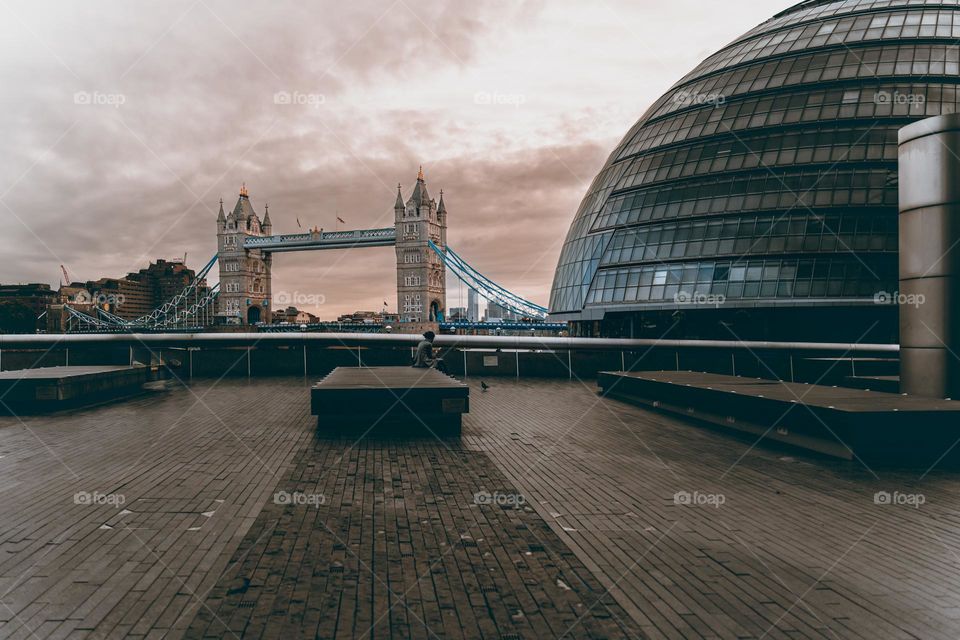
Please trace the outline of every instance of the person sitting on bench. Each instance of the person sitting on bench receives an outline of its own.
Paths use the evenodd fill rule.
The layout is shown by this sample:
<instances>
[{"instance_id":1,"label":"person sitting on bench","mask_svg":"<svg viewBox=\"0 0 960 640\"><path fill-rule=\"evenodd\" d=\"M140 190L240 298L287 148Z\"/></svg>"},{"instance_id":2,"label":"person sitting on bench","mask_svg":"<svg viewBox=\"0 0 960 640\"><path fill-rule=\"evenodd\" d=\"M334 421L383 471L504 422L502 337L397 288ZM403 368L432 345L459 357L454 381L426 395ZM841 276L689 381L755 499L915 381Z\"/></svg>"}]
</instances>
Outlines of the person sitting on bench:
<instances>
[{"instance_id":1,"label":"person sitting on bench","mask_svg":"<svg viewBox=\"0 0 960 640\"><path fill-rule=\"evenodd\" d=\"M442 358L434 357L433 352L433 342L435 338L435 334L431 331L426 331L423 335L423 340L418 344L412 367L418 368L436 368L444 373L445 369Z\"/></svg>"}]
</instances>

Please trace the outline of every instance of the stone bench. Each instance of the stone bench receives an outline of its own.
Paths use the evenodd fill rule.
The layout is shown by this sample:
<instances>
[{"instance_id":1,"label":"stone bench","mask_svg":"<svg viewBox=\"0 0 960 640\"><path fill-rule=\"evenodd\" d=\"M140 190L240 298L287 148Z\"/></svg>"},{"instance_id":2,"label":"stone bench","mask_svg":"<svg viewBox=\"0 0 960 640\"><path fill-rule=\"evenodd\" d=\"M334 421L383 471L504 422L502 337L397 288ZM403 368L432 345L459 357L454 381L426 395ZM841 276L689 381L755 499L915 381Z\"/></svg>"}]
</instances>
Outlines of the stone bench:
<instances>
[{"instance_id":1,"label":"stone bench","mask_svg":"<svg viewBox=\"0 0 960 640\"><path fill-rule=\"evenodd\" d=\"M392 434L460 435L463 413L469 412L469 386L435 369L424 369L409 367L338 367L311 388L311 413L318 417L318 428L323 431L336 432L347 430L361 433Z\"/></svg>"}]
</instances>

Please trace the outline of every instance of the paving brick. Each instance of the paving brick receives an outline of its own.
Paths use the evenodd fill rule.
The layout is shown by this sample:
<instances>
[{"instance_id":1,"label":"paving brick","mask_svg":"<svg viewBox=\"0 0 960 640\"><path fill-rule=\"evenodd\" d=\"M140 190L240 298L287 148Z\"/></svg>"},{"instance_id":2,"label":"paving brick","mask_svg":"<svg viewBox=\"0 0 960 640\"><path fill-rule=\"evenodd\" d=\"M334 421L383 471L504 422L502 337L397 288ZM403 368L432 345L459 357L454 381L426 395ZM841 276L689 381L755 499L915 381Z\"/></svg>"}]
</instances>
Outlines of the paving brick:
<instances>
[{"instance_id":1,"label":"paving brick","mask_svg":"<svg viewBox=\"0 0 960 640\"><path fill-rule=\"evenodd\" d=\"M280 493L324 496L320 504L267 504L231 561L240 567L235 577L221 582L209 594L217 615L248 636L276 637L290 631L299 636L484 637L559 637L576 619L558 613L576 604L595 621L572 637L635 637L640 631L612 599L590 608L601 596L599 583L587 584L575 577L585 571L573 554L562 554L564 545L531 507L519 504L506 509L496 504L477 504L475 495L488 486L509 495L519 494L485 454L464 449L457 440L416 439L407 441L367 439L357 443L349 439L319 438L297 454L288 478L276 487ZM318 590L305 592L295 605L288 593L304 580L303 566L315 563L322 577ZM208 617L199 615L185 637L202 637L209 625ZM261 602L270 602L277 618L264 624L255 617ZM251 583L246 594L234 593L238 581ZM303 615L302 600L308 600L312 615ZM570 583L564 589L557 585L560 574ZM260 544L254 554L245 551ZM539 549L535 559L529 548Z\"/></svg>"},{"instance_id":2,"label":"paving brick","mask_svg":"<svg viewBox=\"0 0 960 640\"><path fill-rule=\"evenodd\" d=\"M321 637L392 636L400 638L479 637L955 638L960 632L960 588L955 578L960 552L960 480L951 472L875 469L769 448L750 449L750 441L600 397L592 386L573 381L497 380L482 394L475 379L462 440L370 440L360 443L317 437L308 402L309 383L301 379L213 380L119 403L42 417L0 418L0 615L0 638L222 637L230 631L249 637ZM921 492L927 501L919 508L875 505L875 491ZM676 505L676 491L724 494L721 508ZM324 495L321 505L273 504L279 490ZM122 506L75 504L77 491L124 496ZM473 504L479 491L525 497L523 505Z\"/></svg>"}]
</instances>

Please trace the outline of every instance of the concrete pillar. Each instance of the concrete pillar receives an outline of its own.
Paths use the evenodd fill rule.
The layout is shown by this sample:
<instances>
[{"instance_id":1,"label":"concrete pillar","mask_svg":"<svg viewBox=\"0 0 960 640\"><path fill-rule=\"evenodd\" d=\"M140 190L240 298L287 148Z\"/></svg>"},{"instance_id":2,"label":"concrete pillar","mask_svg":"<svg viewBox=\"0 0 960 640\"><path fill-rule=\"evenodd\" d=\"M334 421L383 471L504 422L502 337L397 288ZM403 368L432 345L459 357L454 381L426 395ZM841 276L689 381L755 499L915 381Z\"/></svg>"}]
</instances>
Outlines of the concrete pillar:
<instances>
[{"instance_id":1,"label":"concrete pillar","mask_svg":"<svg viewBox=\"0 0 960 640\"><path fill-rule=\"evenodd\" d=\"M960 113L925 119L905 127L899 131L899 290L901 391L909 394L960 399L960 246Z\"/></svg>"}]
</instances>

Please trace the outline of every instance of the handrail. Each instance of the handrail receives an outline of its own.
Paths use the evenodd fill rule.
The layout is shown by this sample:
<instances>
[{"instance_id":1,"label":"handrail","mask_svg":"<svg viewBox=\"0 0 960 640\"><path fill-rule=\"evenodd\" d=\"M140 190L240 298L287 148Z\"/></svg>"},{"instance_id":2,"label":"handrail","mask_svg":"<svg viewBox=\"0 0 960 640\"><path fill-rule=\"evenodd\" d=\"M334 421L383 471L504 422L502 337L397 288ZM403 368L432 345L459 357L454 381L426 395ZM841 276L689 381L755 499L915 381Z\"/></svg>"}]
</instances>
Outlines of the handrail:
<instances>
[{"instance_id":1,"label":"handrail","mask_svg":"<svg viewBox=\"0 0 960 640\"><path fill-rule=\"evenodd\" d=\"M324 333L301 332L267 333L196 332L192 333L158 333L12 334L0 335L0 347L46 348L57 345L104 344L137 344L188 347L204 345L228 347L241 346L308 343L321 345L354 347L371 346L414 346L422 339L418 334ZM538 350L644 351L655 348L682 349L766 351L775 350L836 353L841 354L864 353L899 354L899 344L885 344L745 341L628 339L531 336L486 336L438 335L435 343L437 347L487 348Z\"/></svg>"}]
</instances>

